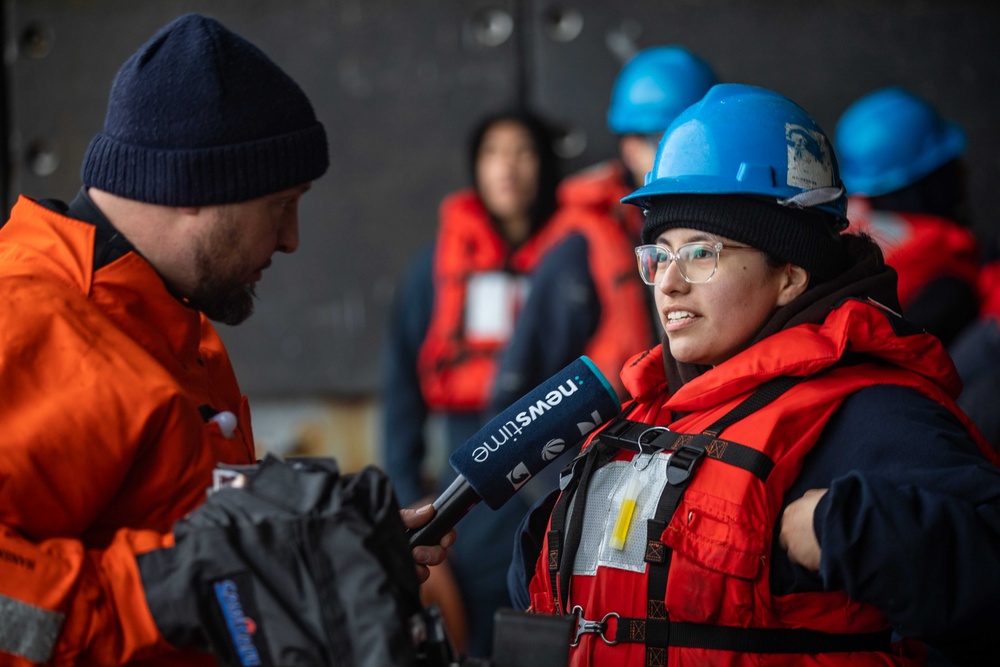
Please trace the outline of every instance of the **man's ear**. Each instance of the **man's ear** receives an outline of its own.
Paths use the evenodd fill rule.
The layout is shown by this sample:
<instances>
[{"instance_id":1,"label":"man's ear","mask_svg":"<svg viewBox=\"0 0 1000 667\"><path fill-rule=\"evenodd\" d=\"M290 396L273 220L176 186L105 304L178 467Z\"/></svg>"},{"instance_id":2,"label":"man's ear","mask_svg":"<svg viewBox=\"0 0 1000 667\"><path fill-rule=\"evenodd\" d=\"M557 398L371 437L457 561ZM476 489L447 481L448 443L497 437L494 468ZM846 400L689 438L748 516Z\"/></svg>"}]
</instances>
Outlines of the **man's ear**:
<instances>
[{"instance_id":1,"label":"man's ear","mask_svg":"<svg viewBox=\"0 0 1000 667\"><path fill-rule=\"evenodd\" d=\"M782 281L778 294L777 305L782 306L786 305L803 293L809 285L810 275L808 271L796 265L789 263L782 270Z\"/></svg>"}]
</instances>

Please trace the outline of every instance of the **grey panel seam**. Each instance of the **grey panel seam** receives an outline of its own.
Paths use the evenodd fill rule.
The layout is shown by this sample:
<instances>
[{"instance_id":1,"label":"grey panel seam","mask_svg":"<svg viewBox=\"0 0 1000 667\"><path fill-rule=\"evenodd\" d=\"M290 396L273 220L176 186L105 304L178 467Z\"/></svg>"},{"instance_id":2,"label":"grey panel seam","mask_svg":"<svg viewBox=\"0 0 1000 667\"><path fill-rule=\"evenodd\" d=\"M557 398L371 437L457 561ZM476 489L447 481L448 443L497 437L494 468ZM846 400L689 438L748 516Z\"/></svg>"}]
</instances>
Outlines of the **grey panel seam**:
<instances>
[{"instance_id":1,"label":"grey panel seam","mask_svg":"<svg viewBox=\"0 0 1000 667\"><path fill-rule=\"evenodd\" d=\"M23 657L37 663L48 662L59 635L65 617L64 613L45 609L0 594L0 651Z\"/></svg>"}]
</instances>

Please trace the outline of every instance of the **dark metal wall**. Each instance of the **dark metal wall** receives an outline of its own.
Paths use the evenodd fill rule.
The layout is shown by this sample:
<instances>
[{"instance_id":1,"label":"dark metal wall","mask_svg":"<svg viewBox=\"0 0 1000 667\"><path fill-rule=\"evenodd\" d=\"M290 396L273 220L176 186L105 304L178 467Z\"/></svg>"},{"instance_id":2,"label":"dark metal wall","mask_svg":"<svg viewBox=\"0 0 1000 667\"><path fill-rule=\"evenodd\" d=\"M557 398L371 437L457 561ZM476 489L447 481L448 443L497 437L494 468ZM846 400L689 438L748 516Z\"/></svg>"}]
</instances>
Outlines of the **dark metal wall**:
<instances>
[{"instance_id":1,"label":"dark metal wall","mask_svg":"<svg viewBox=\"0 0 1000 667\"><path fill-rule=\"evenodd\" d=\"M158 27L186 10L212 14L259 45L298 80L311 98L330 136L331 170L302 202L302 247L294 256L278 257L260 287L257 314L239 328L221 328L245 390L258 394L367 395L376 390L379 377L379 352L395 281L412 252L433 237L437 204L444 193L467 184L465 136L478 116L525 98L567 128L562 147L572 169L609 157L615 146L603 123L611 84L623 60L636 50L657 44L684 43L712 63L722 80L758 84L778 90L799 102L831 133L838 116L854 98L877 87L899 83L923 95L967 129L977 230L986 238L997 232L1000 131L992 118L1000 100L1000 3L981 1L842 0L835 2L708 0L567 0L559 3L542 0L222 0L159 2L116 0L7 0L4 6L8 159L5 205L9 209L17 194L71 199L79 186L79 163L89 140L102 124L108 90L118 65Z\"/></svg>"}]
</instances>

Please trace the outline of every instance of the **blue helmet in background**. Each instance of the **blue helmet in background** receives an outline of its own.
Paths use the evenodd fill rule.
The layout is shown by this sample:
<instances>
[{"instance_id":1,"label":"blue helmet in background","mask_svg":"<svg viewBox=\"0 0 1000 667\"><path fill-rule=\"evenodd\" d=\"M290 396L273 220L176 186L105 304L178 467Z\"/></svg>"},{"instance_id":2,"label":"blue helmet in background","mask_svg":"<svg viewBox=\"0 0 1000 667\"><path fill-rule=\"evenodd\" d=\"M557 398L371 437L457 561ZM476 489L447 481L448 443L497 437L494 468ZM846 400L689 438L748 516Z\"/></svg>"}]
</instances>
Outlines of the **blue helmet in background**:
<instances>
[{"instance_id":1,"label":"blue helmet in background","mask_svg":"<svg viewBox=\"0 0 1000 667\"><path fill-rule=\"evenodd\" d=\"M680 112L701 98L710 87L718 82L709 64L681 46L651 47L639 52L624 65L614 84L608 116L608 127L615 134L660 134Z\"/></svg>"},{"instance_id":2,"label":"blue helmet in background","mask_svg":"<svg viewBox=\"0 0 1000 667\"><path fill-rule=\"evenodd\" d=\"M652 199L667 195L746 195L770 198L782 206L819 210L831 216L836 229L847 228L846 199L831 142L812 117L790 99L770 90L741 84L717 84L702 99L682 112L670 125L661 139L652 171L646 177L646 184L622 200L648 209Z\"/></svg>"},{"instance_id":3,"label":"blue helmet in background","mask_svg":"<svg viewBox=\"0 0 1000 667\"><path fill-rule=\"evenodd\" d=\"M889 87L872 92L858 99L848 107L837 123L835 141L842 168L842 177L849 193L870 196L877 196L893 192L914 183L963 153L967 144L965 133L957 124L944 120L928 102L898 87Z\"/></svg>"}]
</instances>

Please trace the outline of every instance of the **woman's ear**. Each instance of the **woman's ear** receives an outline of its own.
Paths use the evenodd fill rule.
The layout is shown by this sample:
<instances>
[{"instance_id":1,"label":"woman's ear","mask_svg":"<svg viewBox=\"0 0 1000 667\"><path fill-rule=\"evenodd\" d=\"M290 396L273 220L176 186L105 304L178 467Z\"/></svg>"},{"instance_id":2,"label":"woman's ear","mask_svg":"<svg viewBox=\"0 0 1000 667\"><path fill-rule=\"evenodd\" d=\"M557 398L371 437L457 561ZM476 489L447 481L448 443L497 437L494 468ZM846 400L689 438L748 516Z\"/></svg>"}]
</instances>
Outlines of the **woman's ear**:
<instances>
[{"instance_id":1,"label":"woman's ear","mask_svg":"<svg viewBox=\"0 0 1000 667\"><path fill-rule=\"evenodd\" d=\"M778 296L776 305L780 307L786 305L803 293L808 286L810 278L809 272L801 267L790 263L782 269L782 280L780 284Z\"/></svg>"}]
</instances>

